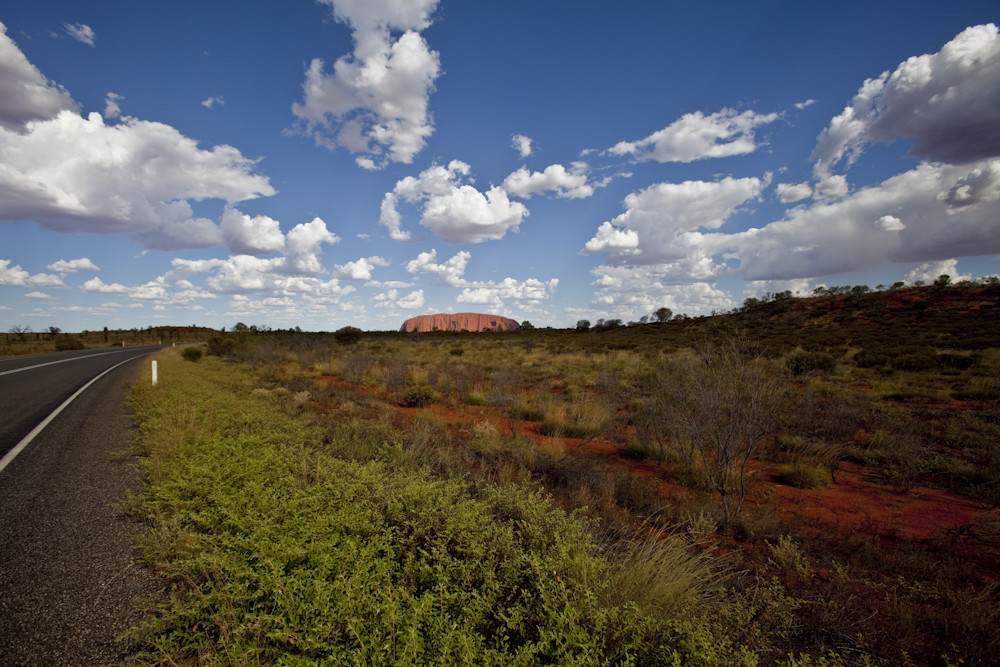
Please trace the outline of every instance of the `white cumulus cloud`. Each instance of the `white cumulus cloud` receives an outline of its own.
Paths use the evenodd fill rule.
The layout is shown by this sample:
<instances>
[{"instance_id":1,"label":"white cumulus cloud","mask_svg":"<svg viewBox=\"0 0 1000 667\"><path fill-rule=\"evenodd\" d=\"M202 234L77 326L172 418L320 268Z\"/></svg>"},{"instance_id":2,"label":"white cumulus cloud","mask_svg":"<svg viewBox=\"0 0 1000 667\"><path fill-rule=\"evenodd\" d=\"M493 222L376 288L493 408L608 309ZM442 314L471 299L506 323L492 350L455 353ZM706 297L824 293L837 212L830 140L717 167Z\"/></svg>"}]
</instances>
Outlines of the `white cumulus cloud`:
<instances>
[{"instance_id":1,"label":"white cumulus cloud","mask_svg":"<svg viewBox=\"0 0 1000 667\"><path fill-rule=\"evenodd\" d=\"M532 155L533 150L532 147L532 139L522 134L516 134L512 136L512 147L517 150L519 155L522 159Z\"/></svg>"},{"instance_id":2,"label":"white cumulus cloud","mask_svg":"<svg viewBox=\"0 0 1000 667\"><path fill-rule=\"evenodd\" d=\"M600 187L607 184L608 180L598 183L588 183L587 167L586 163L575 163L569 171L562 164L554 164L547 167L541 172L532 172L523 166L506 177L501 187L508 193L521 198L529 198L533 195L552 192L558 197L571 199L586 198L594 195L594 187Z\"/></svg>"},{"instance_id":3,"label":"white cumulus cloud","mask_svg":"<svg viewBox=\"0 0 1000 667\"><path fill-rule=\"evenodd\" d=\"M110 284L104 283L99 277L95 277L81 284L81 289L87 292L114 294L123 294L128 293L128 288L120 283L114 283Z\"/></svg>"},{"instance_id":4,"label":"white cumulus cloud","mask_svg":"<svg viewBox=\"0 0 1000 667\"><path fill-rule=\"evenodd\" d=\"M739 272L748 280L780 280L870 270L887 263L940 261L956 257L1000 253L1000 190L986 184L979 191L982 195L974 203L952 202L948 196L961 184L984 180L984 175L993 174L1000 180L1000 159L970 165L924 164L874 185L860 189L841 199L792 210L785 219L770 223L761 228L729 235L715 234L704 241L719 251L731 252L731 258L739 260Z\"/></svg>"},{"instance_id":5,"label":"white cumulus cloud","mask_svg":"<svg viewBox=\"0 0 1000 667\"><path fill-rule=\"evenodd\" d=\"M113 92L108 92L105 98L105 108L103 114L104 118L108 120L118 118L121 114L121 109L119 103L124 97Z\"/></svg>"},{"instance_id":6,"label":"white cumulus cloud","mask_svg":"<svg viewBox=\"0 0 1000 667\"><path fill-rule=\"evenodd\" d=\"M776 193L779 199L783 203L792 203L812 197L813 191L812 186L807 182L795 184L791 183L780 183L776 185Z\"/></svg>"},{"instance_id":7,"label":"white cumulus cloud","mask_svg":"<svg viewBox=\"0 0 1000 667\"><path fill-rule=\"evenodd\" d=\"M595 236L584 246L583 253L609 252L612 262L630 264L652 264L683 259L689 256L692 247L700 244L700 230L717 230L737 208L747 202L758 199L769 179L727 177L718 181L687 181L680 183L660 183L628 195L625 200L626 211L610 221L603 223Z\"/></svg>"},{"instance_id":8,"label":"white cumulus cloud","mask_svg":"<svg viewBox=\"0 0 1000 667\"><path fill-rule=\"evenodd\" d=\"M35 66L31 64L17 46L6 34L7 28L0 22L0 126L15 131L23 131L29 121L53 118L60 112L66 110L76 110L78 105L64 88L48 80Z\"/></svg>"},{"instance_id":9,"label":"white cumulus cloud","mask_svg":"<svg viewBox=\"0 0 1000 667\"><path fill-rule=\"evenodd\" d=\"M428 252L423 252L406 264L406 271L412 274L426 273L437 275L437 285L456 287L468 284L463 277L471 255L468 251L461 251L442 263L436 263L437 250L433 249Z\"/></svg>"},{"instance_id":10,"label":"white cumulus cloud","mask_svg":"<svg viewBox=\"0 0 1000 667\"><path fill-rule=\"evenodd\" d=\"M971 275L962 275L958 272L956 259L951 258L932 262L923 263L907 273L903 280L910 285L919 282L927 284L934 283L941 275L948 275L951 280L955 282L971 279Z\"/></svg>"},{"instance_id":11,"label":"white cumulus cloud","mask_svg":"<svg viewBox=\"0 0 1000 667\"><path fill-rule=\"evenodd\" d=\"M398 181L393 191L385 195L381 207L380 223L388 229L392 238L398 240L409 240L412 234L401 229L402 219L398 209L400 201L422 206L420 224L429 229L447 243L475 243L502 238L508 231L517 230L521 222L528 214L527 208L519 202L511 202L503 188L493 186L485 192L481 192L471 185L469 165L454 159L446 167L434 166L424 171L417 177L410 176Z\"/></svg>"},{"instance_id":12,"label":"white cumulus cloud","mask_svg":"<svg viewBox=\"0 0 1000 667\"><path fill-rule=\"evenodd\" d=\"M285 254L282 271L289 274L317 275L323 271L320 259L323 244L336 244L341 239L328 230L325 222L317 216L310 222L297 225L288 232L285 241Z\"/></svg>"},{"instance_id":13,"label":"white cumulus cloud","mask_svg":"<svg viewBox=\"0 0 1000 667\"><path fill-rule=\"evenodd\" d=\"M0 285L29 286L52 287L65 287L63 281L57 276L42 273L32 275L19 265L15 265L11 266L11 260L2 259L0 262Z\"/></svg>"},{"instance_id":14,"label":"white cumulus cloud","mask_svg":"<svg viewBox=\"0 0 1000 667\"><path fill-rule=\"evenodd\" d=\"M63 232L129 233L151 248L171 249L220 245L225 237L213 221L194 216L190 200L219 199L229 203L275 194L267 178L254 173L255 163L230 146L218 146L206 151L168 125L127 118L119 125L107 126L100 115L92 112L86 119L71 111L62 111L55 119L31 121L23 134L0 127L0 220L32 219L47 228Z\"/></svg>"},{"instance_id":15,"label":"white cumulus cloud","mask_svg":"<svg viewBox=\"0 0 1000 667\"><path fill-rule=\"evenodd\" d=\"M310 62L303 85L304 101L293 105L293 113L300 118L319 144L329 147L341 146L358 155L357 163L368 170L383 167L389 161L410 164L433 131L429 97L440 71L439 56L419 33L429 25L438 0L416 0L409 2L393 0L320 0L332 6L335 18L351 27L355 51L336 60L330 72L319 57Z\"/></svg>"},{"instance_id":16,"label":"white cumulus cloud","mask_svg":"<svg viewBox=\"0 0 1000 667\"><path fill-rule=\"evenodd\" d=\"M662 163L671 162L685 163L703 159L747 154L756 150L758 145L755 134L757 128L775 121L779 114L760 114L750 110L741 112L725 107L720 111L707 115L700 111L686 114L668 126L641 140L620 142L607 151L612 154L633 156L636 160L655 160Z\"/></svg>"},{"instance_id":17,"label":"white cumulus cloud","mask_svg":"<svg viewBox=\"0 0 1000 667\"><path fill-rule=\"evenodd\" d=\"M558 279L543 281L533 278L522 281L509 277L500 282L487 281L477 282L463 289L461 293L456 297L456 302L485 305L495 308L503 308L505 301L514 301L521 307L528 307L535 306L550 298L559 283Z\"/></svg>"},{"instance_id":18,"label":"white cumulus cloud","mask_svg":"<svg viewBox=\"0 0 1000 667\"><path fill-rule=\"evenodd\" d=\"M911 139L910 155L923 160L953 164L964 164L1000 155L1000 38L996 24L968 27L936 53L912 57L902 63L893 71L865 81L852 101L820 135L811 157L815 162L815 173L822 178L841 161L852 164L868 144L874 142L891 143L902 138Z\"/></svg>"},{"instance_id":19,"label":"white cumulus cloud","mask_svg":"<svg viewBox=\"0 0 1000 667\"><path fill-rule=\"evenodd\" d=\"M342 265L335 265L335 277L345 280L350 280L359 281L372 279L372 272L375 267L385 267L390 265L389 261L379 256L374 256L366 258L360 258L353 262L348 262Z\"/></svg>"},{"instance_id":20,"label":"white cumulus cloud","mask_svg":"<svg viewBox=\"0 0 1000 667\"><path fill-rule=\"evenodd\" d=\"M111 126L96 111L83 118L77 113L75 103L63 89L48 81L5 34L5 27L0 32L0 220L32 220L49 229L66 232L128 233L150 248L169 249L205 247L224 243L225 235L214 221L194 215L191 202L217 198L229 204L275 193L267 178L255 173L256 162L229 146L221 145L205 150L170 126L129 117ZM122 97L108 93L105 112L109 117L118 115L117 103Z\"/></svg>"},{"instance_id":21,"label":"white cumulus cloud","mask_svg":"<svg viewBox=\"0 0 1000 667\"><path fill-rule=\"evenodd\" d=\"M285 245L285 239L280 229L280 223L268 216L261 215L252 217L243 213L232 207L227 207L222 216L220 227L225 238L225 242L232 251L241 254L264 255L283 250Z\"/></svg>"},{"instance_id":22,"label":"white cumulus cloud","mask_svg":"<svg viewBox=\"0 0 1000 667\"><path fill-rule=\"evenodd\" d=\"M72 260L58 260L51 264L47 265L47 269L63 274L74 273L81 270L100 271L100 268L93 263L89 258L81 258Z\"/></svg>"}]
</instances>

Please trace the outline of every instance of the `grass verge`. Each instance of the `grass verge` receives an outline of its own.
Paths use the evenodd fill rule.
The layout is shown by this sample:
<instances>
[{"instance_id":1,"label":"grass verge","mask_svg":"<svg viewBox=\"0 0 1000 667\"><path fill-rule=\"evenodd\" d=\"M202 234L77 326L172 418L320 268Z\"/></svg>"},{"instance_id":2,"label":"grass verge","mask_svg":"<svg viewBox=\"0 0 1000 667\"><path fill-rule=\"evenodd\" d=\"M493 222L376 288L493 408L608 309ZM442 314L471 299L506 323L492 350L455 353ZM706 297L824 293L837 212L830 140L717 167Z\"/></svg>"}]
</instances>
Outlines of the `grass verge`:
<instances>
[{"instance_id":1,"label":"grass verge","mask_svg":"<svg viewBox=\"0 0 1000 667\"><path fill-rule=\"evenodd\" d=\"M129 506L150 525L141 542L146 559L175 584L169 598L133 635L146 643L148 661L189 664L540 664L757 664L757 658L729 628L692 605L710 570L695 560L687 561L694 587L688 594L674 580L661 603L648 598L662 565L685 559L682 550L632 551L626 562L645 561L642 601L607 589L616 580L625 590L622 565L599 550L585 521L554 506L541 492L521 485L475 487L463 478L437 479L426 469L399 469L382 461L339 458L330 452L351 451L349 443L330 442L331 434L297 409L291 396L254 386L260 381L246 369L209 358L198 364L183 364L175 350L160 353L160 383L155 387L140 379L130 395L149 469L149 490ZM665 613L683 605L683 615Z\"/></svg>"}]
</instances>

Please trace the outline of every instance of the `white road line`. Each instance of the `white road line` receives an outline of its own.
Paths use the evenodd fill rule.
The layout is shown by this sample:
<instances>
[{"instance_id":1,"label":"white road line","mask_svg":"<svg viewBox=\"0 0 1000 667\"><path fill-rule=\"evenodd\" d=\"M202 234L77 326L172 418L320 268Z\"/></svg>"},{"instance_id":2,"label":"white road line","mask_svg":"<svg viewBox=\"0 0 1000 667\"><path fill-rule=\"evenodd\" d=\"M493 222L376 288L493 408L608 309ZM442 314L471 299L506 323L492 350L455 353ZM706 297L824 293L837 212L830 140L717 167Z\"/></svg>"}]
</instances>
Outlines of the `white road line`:
<instances>
[{"instance_id":1,"label":"white road line","mask_svg":"<svg viewBox=\"0 0 1000 667\"><path fill-rule=\"evenodd\" d=\"M54 361L16 369L0 372L0 376L25 371L50 365L82 360L110 354L117 354L125 352L135 351L127 348L123 350L117 350L106 352L87 355Z\"/></svg>"},{"instance_id":2,"label":"white road line","mask_svg":"<svg viewBox=\"0 0 1000 667\"><path fill-rule=\"evenodd\" d=\"M107 369L92 379L68 398L47 417L40 423L0 460L0 472L22 451L26 448L31 441L75 399L99 379L111 371L124 364L146 355L148 352L123 361Z\"/></svg>"}]
</instances>

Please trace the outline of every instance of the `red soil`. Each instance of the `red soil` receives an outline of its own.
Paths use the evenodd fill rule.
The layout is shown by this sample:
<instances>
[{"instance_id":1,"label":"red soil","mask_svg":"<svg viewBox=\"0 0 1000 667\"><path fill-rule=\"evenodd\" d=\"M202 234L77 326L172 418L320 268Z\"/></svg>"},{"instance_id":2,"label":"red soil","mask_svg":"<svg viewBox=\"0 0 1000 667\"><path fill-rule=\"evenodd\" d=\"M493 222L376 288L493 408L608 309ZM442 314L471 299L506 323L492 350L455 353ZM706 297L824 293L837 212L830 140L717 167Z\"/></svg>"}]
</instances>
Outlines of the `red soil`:
<instances>
[{"instance_id":1,"label":"red soil","mask_svg":"<svg viewBox=\"0 0 1000 667\"><path fill-rule=\"evenodd\" d=\"M1000 556L995 549L974 539L982 525L1000 525L1000 508L989 508L973 499L938 489L918 486L906 491L898 491L878 482L874 468L844 461L837 471L835 481L829 488L816 490L800 489L779 483L776 478L777 464L753 462L759 476L753 495L747 499L747 507L764 506L787 519L803 519L804 529L828 537L861 534L880 539L925 543L928 547L943 547L963 556L1000 568ZM401 412L413 416L423 413L432 415L459 431L466 431L478 421L487 420L504 433L512 429L520 436L530 438L542 446L559 449L570 455L599 458L612 465L625 468L638 477L660 478L665 497L687 496L687 490L670 481L667 468L648 461L638 461L625 457L620 444L607 441L549 437L538 434L538 423L504 419L492 408L472 406L449 407L440 403L424 408L398 408Z\"/></svg>"},{"instance_id":2,"label":"red soil","mask_svg":"<svg viewBox=\"0 0 1000 667\"><path fill-rule=\"evenodd\" d=\"M800 521L803 529L818 536L845 538L861 534L881 540L922 543L929 548L942 548L991 568L1000 568L997 528L1000 524L1000 508L990 508L973 499L939 489L917 486L905 491L897 491L878 481L876 469L849 462L842 462L831 487L816 490L800 489L782 484L776 480L777 464L751 462L758 475L753 495L747 499L747 508L764 507L793 522ZM481 406L447 405L439 403L423 408L396 407L400 413L413 417L422 414L432 415L456 431L467 433L476 422L487 420L502 433L513 431L521 437L531 438L541 446L560 450L572 456L594 457L639 477L660 479L664 498L688 497L692 492L670 480L669 466L627 458L621 444L608 441L550 437L539 434L537 422L505 419L495 408ZM371 394L381 393L377 388L351 385L356 389ZM987 542L977 538L991 527Z\"/></svg>"}]
</instances>

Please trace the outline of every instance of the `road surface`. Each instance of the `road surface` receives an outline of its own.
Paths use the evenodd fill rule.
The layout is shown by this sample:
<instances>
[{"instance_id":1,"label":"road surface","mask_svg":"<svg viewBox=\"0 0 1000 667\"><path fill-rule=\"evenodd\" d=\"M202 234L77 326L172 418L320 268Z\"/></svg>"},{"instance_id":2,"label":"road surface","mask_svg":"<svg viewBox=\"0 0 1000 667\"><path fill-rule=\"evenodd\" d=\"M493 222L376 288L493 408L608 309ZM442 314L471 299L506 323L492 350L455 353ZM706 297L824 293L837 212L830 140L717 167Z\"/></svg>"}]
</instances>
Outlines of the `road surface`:
<instances>
[{"instance_id":1,"label":"road surface","mask_svg":"<svg viewBox=\"0 0 1000 667\"><path fill-rule=\"evenodd\" d=\"M134 538L140 527L114 509L130 489L139 491L142 481L133 456L116 455L132 447L132 424L125 409L126 384L134 379L146 354L158 348L125 348L0 360L0 461L6 459L0 472L0 665L126 665L133 648L115 638L142 619L139 598L153 596L162 584L135 561ZM81 392L27 444L24 438L64 402L102 372L118 365ZM12 460L9 453L20 444L24 445Z\"/></svg>"}]
</instances>

